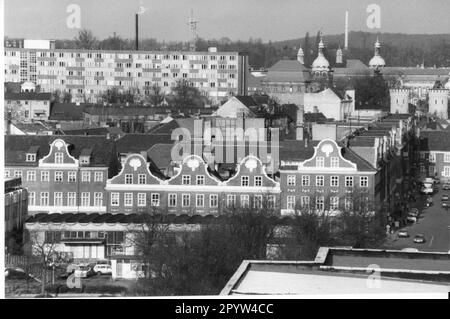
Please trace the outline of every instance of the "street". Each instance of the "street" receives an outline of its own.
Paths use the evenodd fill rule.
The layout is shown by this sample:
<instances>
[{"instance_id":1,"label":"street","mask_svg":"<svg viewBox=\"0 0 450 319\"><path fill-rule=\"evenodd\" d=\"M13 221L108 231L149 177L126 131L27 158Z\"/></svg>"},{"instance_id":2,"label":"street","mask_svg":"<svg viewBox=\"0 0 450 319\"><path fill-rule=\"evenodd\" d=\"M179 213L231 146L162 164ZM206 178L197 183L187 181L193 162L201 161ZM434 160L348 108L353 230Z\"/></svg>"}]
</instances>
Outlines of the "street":
<instances>
[{"instance_id":1,"label":"street","mask_svg":"<svg viewBox=\"0 0 450 319\"><path fill-rule=\"evenodd\" d=\"M412 207L417 207L421 213L419 220L415 223L410 223L401 229L405 229L409 232L410 238L398 238L397 232L394 234L392 239L388 241L387 248L395 249L412 248L416 248L421 251L446 252L450 252L450 209L448 210L441 206L442 201L441 200L442 195L446 194L450 196L450 191L446 191L442 190L442 185L438 185L439 189L433 196L433 204L430 208L425 206L426 195L417 195L417 201L411 204ZM423 234L426 240L425 243L413 243L414 235Z\"/></svg>"}]
</instances>

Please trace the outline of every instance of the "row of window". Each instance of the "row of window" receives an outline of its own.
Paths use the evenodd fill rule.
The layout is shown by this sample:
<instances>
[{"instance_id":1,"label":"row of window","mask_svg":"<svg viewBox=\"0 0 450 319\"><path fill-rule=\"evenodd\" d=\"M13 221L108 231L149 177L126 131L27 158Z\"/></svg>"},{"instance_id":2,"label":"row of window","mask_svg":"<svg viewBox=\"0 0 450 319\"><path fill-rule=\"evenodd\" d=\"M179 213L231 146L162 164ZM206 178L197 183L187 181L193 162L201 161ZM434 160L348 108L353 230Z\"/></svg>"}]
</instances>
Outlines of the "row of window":
<instances>
[{"instance_id":1,"label":"row of window","mask_svg":"<svg viewBox=\"0 0 450 319\"><path fill-rule=\"evenodd\" d=\"M436 154L434 153L429 153L429 154L428 158L429 162L436 162ZM446 163L450 163L450 153L444 153L444 162ZM422 152L421 154L420 152L420 157L423 159L425 159L425 156L426 154Z\"/></svg>"},{"instance_id":2,"label":"row of window","mask_svg":"<svg viewBox=\"0 0 450 319\"><path fill-rule=\"evenodd\" d=\"M71 183L75 183L77 180L77 171L66 171L68 172L60 171L54 171L54 176L53 180L56 182L62 182L65 180L64 176L66 175L67 182ZM27 170L26 173L26 181L32 182L37 181L37 172L33 170ZM50 171L40 171L40 182L50 182ZM81 171L81 182L91 182L91 171ZM96 171L93 175L94 175L93 182L103 182L104 180L103 172ZM13 175L16 178L21 177L22 179L23 173L21 170L14 170ZM11 170L5 170L5 178L11 177Z\"/></svg>"},{"instance_id":3,"label":"row of window","mask_svg":"<svg viewBox=\"0 0 450 319\"><path fill-rule=\"evenodd\" d=\"M309 196L300 196L299 198L299 202L297 202L298 198L292 195L287 197L286 207L289 211L298 208L303 208L309 209L311 206L311 202L312 198ZM315 209L322 212L325 208L325 196L315 196ZM338 210L340 203L340 198L336 196L331 196L329 203L329 210ZM353 208L354 202L352 198L344 198L344 207L346 210L350 210ZM362 199L368 202L368 198ZM298 203L300 207L296 206Z\"/></svg>"},{"instance_id":4,"label":"row of window","mask_svg":"<svg viewBox=\"0 0 450 319\"><path fill-rule=\"evenodd\" d=\"M78 206L77 201L77 192L69 192L65 193L61 192L53 192L53 206ZM50 206L50 192L40 192L39 203L40 206ZM82 192L80 199L80 206L91 206L91 192ZM103 206L103 192L93 192L93 206ZM31 206L35 206L37 202L36 196L36 192L29 192L28 199L28 204Z\"/></svg>"},{"instance_id":5,"label":"row of window","mask_svg":"<svg viewBox=\"0 0 450 319\"><path fill-rule=\"evenodd\" d=\"M121 244L124 242L125 236L124 232L116 231L45 231L45 243L59 243L63 239L105 239L108 244Z\"/></svg>"},{"instance_id":6,"label":"row of window","mask_svg":"<svg viewBox=\"0 0 450 319\"><path fill-rule=\"evenodd\" d=\"M205 208L205 194L197 194L193 195L189 194L181 194L181 207L190 207L193 205L198 208ZM169 193L167 200L167 206L173 208L178 206L178 194ZM133 201L134 193L123 193L123 205L126 207L132 207L134 203ZM147 193L137 193L137 207L143 207L147 206ZM161 204L159 193L151 193L149 203L150 206L159 207ZM217 208L219 204L219 194L209 194L209 208ZM233 207L237 205L237 195L231 194L226 195L226 205L229 207ZM111 193L110 202L111 206L120 206L120 193ZM253 206L256 208L262 208L263 204L263 195L254 195L253 200ZM250 195L240 195L240 203L241 207L250 207ZM274 207L275 203L275 195L269 195L267 198L267 205L270 207Z\"/></svg>"},{"instance_id":7,"label":"row of window","mask_svg":"<svg viewBox=\"0 0 450 319\"><path fill-rule=\"evenodd\" d=\"M365 188L369 186L369 180L368 176L360 176L359 181L359 186ZM315 179L315 186L325 186L325 176L321 175L317 175ZM354 176L345 176L345 180L344 183L345 187L354 187ZM295 175L287 175L287 186L296 186L296 182L297 176ZM310 186L310 175L301 175L301 186ZM330 176L330 187L339 187L339 176Z\"/></svg>"}]
</instances>

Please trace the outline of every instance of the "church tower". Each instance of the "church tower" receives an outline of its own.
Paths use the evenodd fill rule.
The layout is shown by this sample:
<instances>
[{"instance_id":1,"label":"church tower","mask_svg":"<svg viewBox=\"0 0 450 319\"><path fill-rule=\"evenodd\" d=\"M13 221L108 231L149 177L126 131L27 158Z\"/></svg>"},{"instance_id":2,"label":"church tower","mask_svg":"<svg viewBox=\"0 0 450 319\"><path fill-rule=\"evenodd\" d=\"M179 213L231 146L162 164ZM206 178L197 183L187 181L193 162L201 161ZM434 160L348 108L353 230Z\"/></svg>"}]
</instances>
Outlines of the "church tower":
<instances>
[{"instance_id":1,"label":"church tower","mask_svg":"<svg viewBox=\"0 0 450 319\"><path fill-rule=\"evenodd\" d=\"M318 48L318 54L317 58L313 61L312 66L312 73L314 77L328 77L328 74L330 70L330 66L328 61L325 57L323 52L325 47L321 35L320 42Z\"/></svg>"},{"instance_id":2,"label":"church tower","mask_svg":"<svg viewBox=\"0 0 450 319\"><path fill-rule=\"evenodd\" d=\"M297 61L300 62L303 66L304 64L304 53L301 46L300 47L298 51L297 57Z\"/></svg>"},{"instance_id":3,"label":"church tower","mask_svg":"<svg viewBox=\"0 0 450 319\"><path fill-rule=\"evenodd\" d=\"M369 61L369 67L373 69L377 69L381 68L385 66L385 62L383 58L381 57L380 53L381 45L377 36L377 40L374 45L375 49L374 57Z\"/></svg>"}]
</instances>

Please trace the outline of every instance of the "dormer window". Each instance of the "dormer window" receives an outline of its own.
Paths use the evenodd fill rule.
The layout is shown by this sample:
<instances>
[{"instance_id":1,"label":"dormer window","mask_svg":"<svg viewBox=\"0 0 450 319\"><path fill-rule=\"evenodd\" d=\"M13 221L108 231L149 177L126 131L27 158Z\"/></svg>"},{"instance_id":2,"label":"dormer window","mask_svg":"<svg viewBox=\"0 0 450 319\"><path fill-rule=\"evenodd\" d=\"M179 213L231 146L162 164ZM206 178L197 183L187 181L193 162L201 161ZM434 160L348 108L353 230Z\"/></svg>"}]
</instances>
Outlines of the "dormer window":
<instances>
[{"instance_id":1,"label":"dormer window","mask_svg":"<svg viewBox=\"0 0 450 319\"><path fill-rule=\"evenodd\" d=\"M90 160L92 152L92 149L88 148L89 149L83 149L79 157L80 163L82 165L88 165L90 164Z\"/></svg>"},{"instance_id":2,"label":"dormer window","mask_svg":"<svg viewBox=\"0 0 450 319\"><path fill-rule=\"evenodd\" d=\"M35 162L36 160L36 154L26 154L26 162Z\"/></svg>"},{"instance_id":3,"label":"dormer window","mask_svg":"<svg viewBox=\"0 0 450 319\"><path fill-rule=\"evenodd\" d=\"M83 165L89 165L90 161L90 158L86 156L82 156L81 158L80 156L80 163Z\"/></svg>"}]
</instances>

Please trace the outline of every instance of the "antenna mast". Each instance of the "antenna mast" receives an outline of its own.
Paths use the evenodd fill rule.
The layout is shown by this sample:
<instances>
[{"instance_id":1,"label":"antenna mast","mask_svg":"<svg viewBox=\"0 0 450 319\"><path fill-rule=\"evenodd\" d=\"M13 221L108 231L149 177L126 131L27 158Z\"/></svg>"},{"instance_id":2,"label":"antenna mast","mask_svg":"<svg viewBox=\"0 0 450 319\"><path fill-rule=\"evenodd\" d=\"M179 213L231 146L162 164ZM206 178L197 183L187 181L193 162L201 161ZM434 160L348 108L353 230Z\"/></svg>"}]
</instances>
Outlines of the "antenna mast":
<instances>
[{"instance_id":1,"label":"antenna mast","mask_svg":"<svg viewBox=\"0 0 450 319\"><path fill-rule=\"evenodd\" d=\"M191 15L189 19L187 24L189 27L191 35L190 50L191 51L196 51L197 35L197 28L198 20L195 19L193 14L193 10L191 8Z\"/></svg>"}]
</instances>

